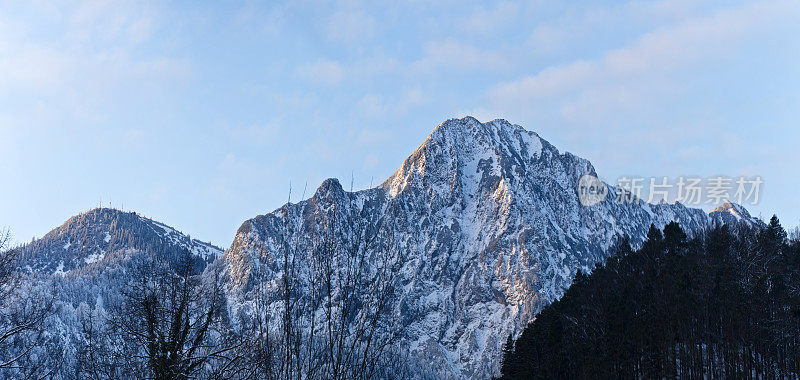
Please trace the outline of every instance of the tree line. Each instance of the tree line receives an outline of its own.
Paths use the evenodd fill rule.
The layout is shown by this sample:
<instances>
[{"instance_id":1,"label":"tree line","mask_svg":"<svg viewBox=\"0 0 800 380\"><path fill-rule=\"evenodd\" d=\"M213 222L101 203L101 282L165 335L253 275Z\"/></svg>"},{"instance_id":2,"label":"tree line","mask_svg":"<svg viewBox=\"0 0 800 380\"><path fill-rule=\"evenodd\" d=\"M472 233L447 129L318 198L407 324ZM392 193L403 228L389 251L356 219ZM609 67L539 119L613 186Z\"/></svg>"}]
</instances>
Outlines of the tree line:
<instances>
[{"instance_id":1,"label":"tree line","mask_svg":"<svg viewBox=\"0 0 800 380\"><path fill-rule=\"evenodd\" d=\"M661 231L652 226L642 247L634 251L624 238L614 249L610 258L587 275L580 272L562 298L544 308L515 340L510 335L504 349L501 373L503 379L562 378L795 378L800 376L800 241L796 232L790 238L774 215L765 229L719 226L690 239L674 221Z\"/></svg>"},{"instance_id":2,"label":"tree line","mask_svg":"<svg viewBox=\"0 0 800 380\"><path fill-rule=\"evenodd\" d=\"M108 267L95 278L91 272L80 271L68 279L56 276L48 282L27 278L17 271L18 250L7 249L8 238L0 239L0 289L6 291L1 311L14 311L2 315L0 337L0 377L20 378L99 379L139 378L162 379L293 379L312 378L345 379L402 378L410 376L398 344L400 332L389 310L396 288L397 256L391 254L391 241L378 226L367 223L342 224L334 212L322 236L312 247L301 247L285 235L277 262L280 272L259 280L250 297L229 304L218 264L199 270L191 255L191 246L180 256L165 257L161 251L130 253L121 265ZM57 285L45 295L19 291L25 283L46 283Z\"/></svg>"}]
</instances>

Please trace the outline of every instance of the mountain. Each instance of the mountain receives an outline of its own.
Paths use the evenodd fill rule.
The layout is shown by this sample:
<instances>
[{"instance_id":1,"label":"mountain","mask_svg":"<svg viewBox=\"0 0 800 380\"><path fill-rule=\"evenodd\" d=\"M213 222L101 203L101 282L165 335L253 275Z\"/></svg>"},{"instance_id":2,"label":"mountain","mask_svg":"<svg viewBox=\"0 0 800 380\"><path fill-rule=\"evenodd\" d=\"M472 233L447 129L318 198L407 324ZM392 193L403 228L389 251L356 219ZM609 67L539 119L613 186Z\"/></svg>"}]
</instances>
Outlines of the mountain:
<instances>
[{"instance_id":1,"label":"mountain","mask_svg":"<svg viewBox=\"0 0 800 380\"><path fill-rule=\"evenodd\" d=\"M16 248L21 278L18 298L26 302L11 302L28 313L38 307L51 310L41 322L41 334L32 333L25 339L6 341L3 348L9 350L0 354L4 360L25 352L16 366L0 367L0 378L23 378L32 376L29 372L41 368L53 370L43 377L59 379L78 377L79 357L86 352L88 331L98 332L105 325L108 312L122 304L123 294L136 279L137 270L157 261L169 263L173 269L185 268L187 253L195 274L202 274L206 266L222 255L222 249L194 239L164 224L144 217L134 212L123 212L115 209L97 208L75 216L37 240ZM0 316L0 325L7 322L5 311ZM33 339L37 345L28 348ZM45 307L50 301L53 307Z\"/></svg>"},{"instance_id":2,"label":"mountain","mask_svg":"<svg viewBox=\"0 0 800 380\"><path fill-rule=\"evenodd\" d=\"M559 298L579 271L587 272L605 259L607 250L626 237L634 247L642 245L651 224L660 229L675 220L692 236L720 223L763 224L740 206L730 205L709 213L679 204L650 204L637 199L621 204L610 199L585 207L579 198L578 185L583 175L598 176L590 162L567 152L562 153L535 133L501 119L483 123L471 117L447 120L436 128L391 177L378 187L347 193L336 179L327 179L310 199L288 204L275 211L243 222L231 246L214 265L222 274L234 313L249 314L247 300L254 298L255 285L274 280L284 275L280 264L288 241L298 250L311 250L329 230L345 235L353 233L354 226L372 225L392 238L377 245L393 247L392 253L401 264L391 309L402 327L401 344L412 360L441 378L487 378L499 373L500 352L509 334L517 335L544 306ZM616 194L616 187L601 183L607 194Z\"/></svg>"},{"instance_id":3,"label":"mountain","mask_svg":"<svg viewBox=\"0 0 800 380\"><path fill-rule=\"evenodd\" d=\"M546 306L515 342L509 341L504 351L502 379L600 378L799 378L800 340L800 268L800 239L788 239L777 217L773 216L768 225L757 228L718 228L689 241L678 226L670 223L662 232L653 229L647 242L636 252L624 246L589 275L581 275L558 301Z\"/></svg>"},{"instance_id":4,"label":"mountain","mask_svg":"<svg viewBox=\"0 0 800 380\"><path fill-rule=\"evenodd\" d=\"M712 219L724 224L735 225L742 225L746 227L765 227L764 222L759 219L752 217L746 209L740 205L727 201L721 205L714 209L709 214Z\"/></svg>"},{"instance_id":5,"label":"mountain","mask_svg":"<svg viewBox=\"0 0 800 380\"><path fill-rule=\"evenodd\" d=\"M132 252L146 252L175 263L184 259L186 251L190 251L192 263L198 272L222 254L222 249L207 243L194 239L164 224L144 217L134 212L125 212L109 208L97 208L72 217L63 224L48 233L43 237L19 248L20 262L19 266L28 273L43 274L64 274L73 270L95 265L105 265L113 261L123 260Z\"/></svg>"},{"instance_id":6,"label":"mountain","mask_svg":"<svg viewBox=\"0 0 800 380\"><path fill-rule=\"evenodd\" d=\"M641 246L652 223L658 228L676 220L691 237L720 224L764 227L740 205L726 203L709 213L679 204L649 204L637 199L621 204L609 198L587 206L578 187L585 178L593 178L603 194L617 194L616 187L598 181L591 162L567 152L562 153L538 135L500 119L483 123L471 117L444 121L403 163L397 171L378 187L354 192L345 191L337 179L325 180L312 197L243 222L227 251L194 239L166 225L131 212L102 208L79 214L37 240L17 248L20 268L36 291L52 296L56 312L44 321L46 343L32 351L31 358L42 358L53 352L62 352L64 370L73 367L85 338L86 316L104 316L108 305L118 305L135 266L156 258L178 265L189 255L195 271L221 280L227 296L227 320L235 329L254 314L254 300L268 303L267 310L280 310L279 279L289 274L282 263L290 252L301 253L299 274L315 274L312 261L322 241L344 246L364 231L375 231L377 239L369 247L373 270L382 262L394 267L387 313L401 335L399 345L414 369L437 378L487 378L499 373L500 352L509 334L517 336L541 309L561 297L579 271L588 272L605 260L609 248L626 238L635 248ZM314 276L305 276L297 292L307 292Z\"/></svg>"}]
</instances>

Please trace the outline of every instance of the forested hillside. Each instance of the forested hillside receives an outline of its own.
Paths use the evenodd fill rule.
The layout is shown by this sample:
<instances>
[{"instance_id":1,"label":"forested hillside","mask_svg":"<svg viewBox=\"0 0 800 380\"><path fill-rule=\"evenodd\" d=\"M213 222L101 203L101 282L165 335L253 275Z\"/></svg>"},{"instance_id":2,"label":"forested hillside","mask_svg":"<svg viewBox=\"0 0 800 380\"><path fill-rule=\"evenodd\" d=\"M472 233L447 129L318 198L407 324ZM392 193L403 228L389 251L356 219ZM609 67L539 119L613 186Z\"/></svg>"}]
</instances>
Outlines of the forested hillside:
<instances>
[{"instance_id":1,"label":"forested hillside","mask_svg":"<svg viewBox=\"0 0 800 380\"><path fill-rule=\"evenodd\" d=\"M800 372L800 247L797 236L789 238L776 216L765 229L719 227L690 240L677 223L670 223L661 231L652 227L642 248L634 252L625 241L618 246L612 256L589 275L578 274L572 285L561 299L544 308L515 342L509 337L504 354L502 378L704 378L796 378Z\"/></svg>"}]
</instances>

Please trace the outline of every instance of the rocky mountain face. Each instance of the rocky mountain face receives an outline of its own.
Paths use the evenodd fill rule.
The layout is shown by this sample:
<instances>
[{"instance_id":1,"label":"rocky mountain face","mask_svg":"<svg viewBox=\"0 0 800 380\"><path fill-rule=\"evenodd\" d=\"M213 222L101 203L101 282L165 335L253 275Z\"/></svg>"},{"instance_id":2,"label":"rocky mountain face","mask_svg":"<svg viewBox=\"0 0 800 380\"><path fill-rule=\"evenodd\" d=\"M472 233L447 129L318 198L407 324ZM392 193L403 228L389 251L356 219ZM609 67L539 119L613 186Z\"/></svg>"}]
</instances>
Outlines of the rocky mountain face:
<instances>
[{"instance_id":1,"label":"rocky mountain face","mask_svg":"<svg viewBox=\"0 0 800 380\"><path fill-rule=\"evenodd\" d=\"M733 225L743 225L747 227L764 227L764 222L759 219L752 216L749 213L743 206L727 201L721 205L714 209L709 214L711 219L718 223Z\"/></svg>"},{"instance_id":2,"label":"rocky mountain face","mask_svg":"<svg viewBox=\"0 0 800 380\"><path fill-rule=\"evenodd\" d=\"M403 330L401 345L415 362L443 378L488 378L498 373L501 349L509 334L517 335L542 307L560 297L578 271L589 271L605 258L606 250L625 236L635 247L643 241L651 223L660 228L674 220L692 235L718 223L761 224L740 206L727 204L709 214L680 204L651 204L638 200L620 203L609 199L590 206L581 205L577 186L584 175L598 176L590 162L570 153L562 153L538 135L503 120L481 123L472 117L444 121L387 181L375 188L347 193L336 179L326 180L311 198L243 222L231 246L214 266L222 272L227 285L232 310L245 308L256 283L274 281L284 274L280 266L288 241L297 250L308 250L323 238L325 231L337 231L343 240L367 224L385 232L381 246L392 246L391 254L402 261L391 308ZM617 192L614 186L602 184L609 195Z\"/></svg>"},{"instance_id":3,"label":"rocky mountain face","mask_svg":"<svg viewBox=\"0 0 800 380\"><path fill-rule=\"evenodd\" d=\"M331 239L343 245L364 231L375 231L379 239L371 244L372 254L397 268L388 312L401 335L399 344L414 366L437 378L488 378L498 373L501 349L509 334L518 335L541 308L561 296L578 271L589 271L606 257L606 250L625 236L635 247L642 242L651 223L660 228L674 220L692 235L716 224L764 225L740 206L727 202L709 214L680 204L650 204L637 200L619 203L610 198L590 206L582 205L578 186L584 175L598 176L590 162L567 152L563 153L534 133L500 119L483 124L471 117L448 120L435 129L391 177L378 187L354 192L345 191L336 179L325 180L312 197L243 222L228 251L191 238L166 225L132 213L109 209L97 209L75 216L40 239L18 248L21 270L39 281L43 291L54 292L58 312L47 319L48 342L41 353L60 352L66 369L75 358L81 327L77 315L100 314L130 277L128 269L136 260L159 259L178 264L188 252L196 273L219 275L227 294L231 323L252 316L252 302L258 289L274 289L285 272L284 259L289 251L301 256L299 274L312 283L309 261L321 242ZM272 297L267 310L279 310L280 299ZM600 182L607 194L616 194L617 188Z\"/></svg>"},{"instance_id":4,"label":"rocky mountain face","mask_svg":"<svg viewBox=\"0 0 800 380\"><path fill-rule=\"evenodd\" d=\"M18 248L20 259L20 266L25 272L37 274L65 274L73 270L95 265L107 265L112 262L123 260L132 252L144 252L174 263L184 260L187 250L196 271L201 272L207 265L222 254L222 249L189 237L164 224L144 217L133 212L125 212L108 208L97 208L75 216L37 240Z\"/></svg>"}]
</instances>

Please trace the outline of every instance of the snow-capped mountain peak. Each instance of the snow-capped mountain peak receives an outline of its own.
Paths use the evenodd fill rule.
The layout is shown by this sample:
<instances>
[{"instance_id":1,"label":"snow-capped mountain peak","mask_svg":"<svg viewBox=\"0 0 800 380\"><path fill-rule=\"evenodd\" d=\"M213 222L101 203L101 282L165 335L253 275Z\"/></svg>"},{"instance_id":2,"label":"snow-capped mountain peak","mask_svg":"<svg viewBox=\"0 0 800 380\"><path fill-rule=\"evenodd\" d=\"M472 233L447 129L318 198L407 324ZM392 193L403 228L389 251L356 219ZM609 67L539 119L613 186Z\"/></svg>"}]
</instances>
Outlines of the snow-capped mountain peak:
<instances>
[{"instance_id":1,"label":"snow-capped mountain peak","mask_svg":"<svg viewBox=\"0 0 800 380\"><path fill-rule=\"evenodd\" d=\"M460 190L473 191L483 189L464 186L473 184L475 175L481 175L483 182L479 181L479 185L486 186L494 178L503 178L514 181L516 171L521 171L533 160L540 156L545 142L534 133L500 119L487 123L481 123L471 117L460 119L450 119L439 125L402 165L382 186L391 196L395 196L411 184L417 184L438 192Z\"/></svg>"},{"instance_id":2,"label":"snow-capped mountain peak","mask_svg":"<svg viewBox=\"0 0 800 380\"><path fill-rule=\"evenodd\" d=\"M387 312L399 325L399 344L413 366L437 378L490 378L498 373L502 346L509 335L517 335L544 306L560 297L579 271L588 272L605 259L611 247L625 237L635 246L642 244L651 225L661 228L674 220L691 236L719 224L764 226L741 206L728 202L709 213L679 204L650 204L637 199L623 204L609 199L586 207L579 201L578 183L585 174L597 175L590 161L557 149L537 134L501 119L483 123L471 117L450 119L439 125L384 183L374 188L348 192L337 179L326 179L308 199L286 204L275 211L244 221L225 254L211 244L195 240L162 223L131 212L101 208L77 215L40 239L19 248L21 268L35 277L48 278L67 291L59 295L66 310L82 302L101 309L106 288L124 286L134 264L154 258L176 263L189 254L195 269L220 279L227 295L229 315L233 330L238 322L253 317L253 299L266 300L268 310L280 310L277 280L286 275L290 250L298 259L291 273L304 273L295 294L307 291L315 273L309 264L321 242L333 241L332 246L345 246L351 236L371 227L378 232L371 257L380 257L393 266L392 292ZM81 329L69 316L58 322L74 334ZM613 195L613 186L602 184ZM339 266L339 260L326 265Z\"/></svg>"},{"instance_id":3,"label":"snow-capped mountain peak","mask_svg":"<svg viewBox=\"0 0 800 380\"><path fill-rule=\"evenodd\" d=\"M764 225L762 221L751 216L749 212L742 206L731 201L727 201L714 209L709 214L710 216L719 222L727 224L743 224L749 227L758 226L762 226Z\"/></svg>"},{"instance_id":4,"label":"snow-capped mountain peak","mask_svg":"<svg viewBox=\"0 0 800 380\"><path fill-rule=\"evenodd\" d=\"M403 322L402 344L412 358L443 378L488 378L498 373L501 348L509 334L517 334L543 306L561 296L579 270L587 272L604 259L608 248L626 236L634 246L643 242L651 224L659 227L676 220L691 236L716 223L736 223L731 212L710 214L679 204L649 204L640 200L620 204L610 200L588 207L580 203L577 184L584 174L597 175L589 161L569 153L562 153L537 134L501 119L483 123L471 117L450 119L439 125L384 183L375 188L354 192L345 191L336 180L326 180L311 198L244 222L220 263L234 300L247 294L253 281L265 281L280 274L281 243L289 239L301 247L310 247L319 240L335 212L342 227L378 220L393 238L403 262L392 312ZM745 210L731 206L730 210L751 221Z\"/></svg>"},{"instance_id":5,"label":"snow-capped mountain peak","mask_svg":"<svg viewBox=\"0 0 800 380\"><path fill-rule=\"evenodd\" d=\"M74 216L41 238L18 248L20 255L20 267L28 272L44 274L53 273L64 274L72 270L125 258L131 251L137 251L151 253L171 261L179 261L186 251L190 251L192 258L199 271L222 254L222 250L208 243L193 239L162 223L149 219L134 212L126 212L109 208L97 208Z\"/></svg>"}]
</instances>

